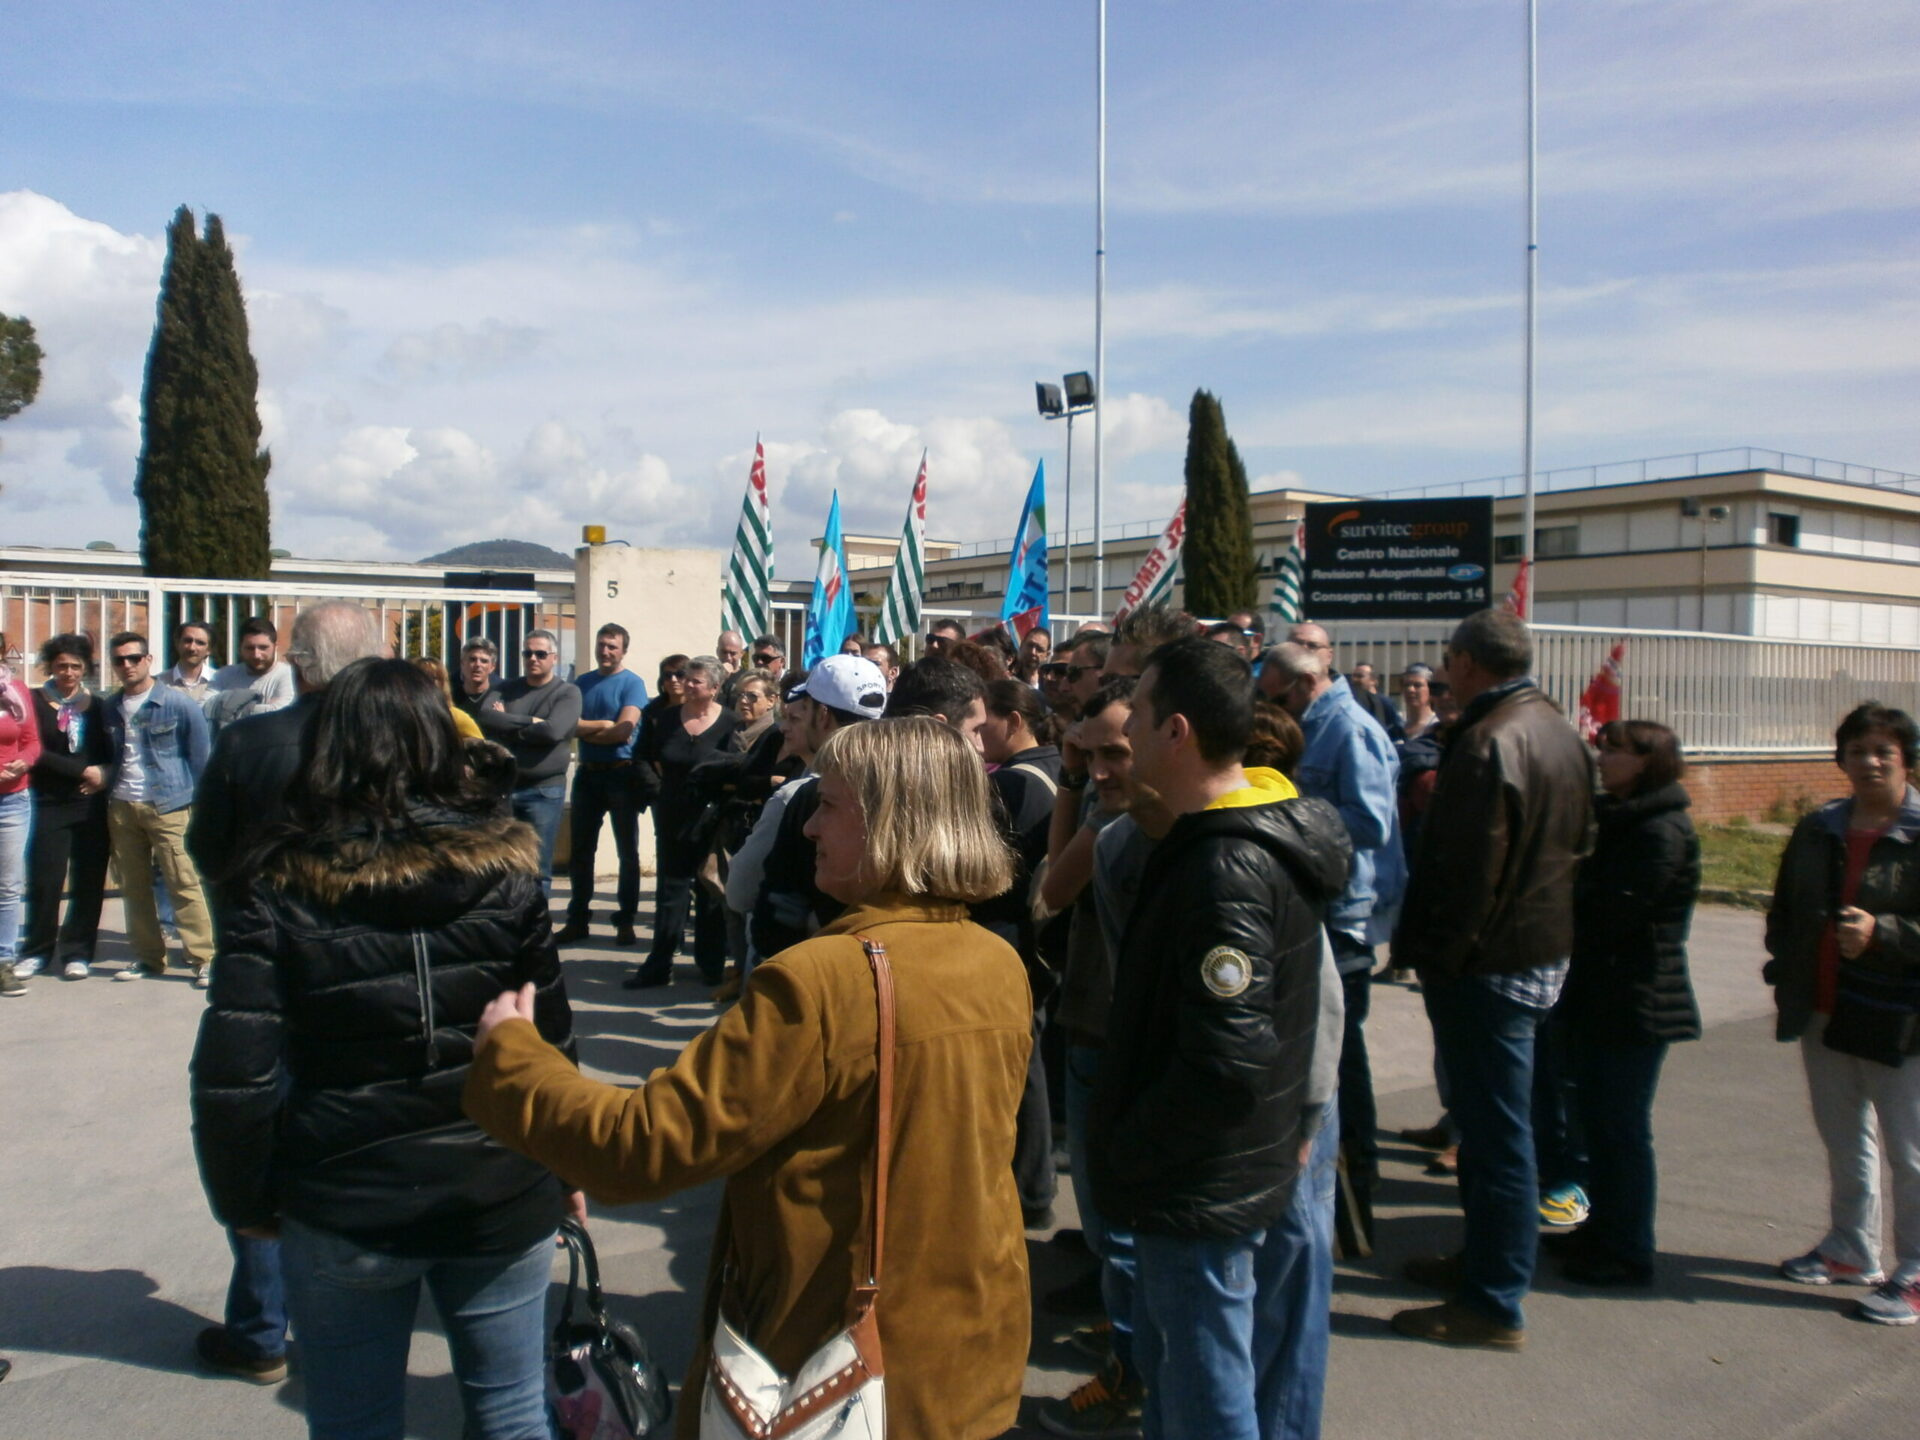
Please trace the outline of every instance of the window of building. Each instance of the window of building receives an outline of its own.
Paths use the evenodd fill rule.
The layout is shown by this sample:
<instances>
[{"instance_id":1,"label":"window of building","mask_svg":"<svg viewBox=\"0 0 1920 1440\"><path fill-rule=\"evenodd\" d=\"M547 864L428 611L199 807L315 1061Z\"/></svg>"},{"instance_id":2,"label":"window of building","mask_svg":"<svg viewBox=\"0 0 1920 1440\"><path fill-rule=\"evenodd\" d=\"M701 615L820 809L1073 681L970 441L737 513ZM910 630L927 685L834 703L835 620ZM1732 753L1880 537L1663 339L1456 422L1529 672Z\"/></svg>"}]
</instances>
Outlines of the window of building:
<instances>
[{"instance_id":1,"label":"window of building","mask_svg":"<svg viewBox=\"0 0 1920 1440\"><path fill-rule=\"evenodd\" d=\"M1535 531L1535 555L1537 559L1571 556L1579 554L1579 528L1577 524L1548 527L1537 527ZM1494 543L1494 557L1497 562L1517 562L1523 558L1522 536L1518 534L1496 535Z\"/></svg>"},{"instance_id":2,"label":"window of building","mask_svg":"<svg viewBox=\"0 0 1920 1440\"><path fill-rule=\"evenodd\" d=\"M1768 515L1768 538L1770 544L1792 547L1798 547L1800 540L1800 518L1796 515L1773 512Z\"/></svg>"}]
</instances>

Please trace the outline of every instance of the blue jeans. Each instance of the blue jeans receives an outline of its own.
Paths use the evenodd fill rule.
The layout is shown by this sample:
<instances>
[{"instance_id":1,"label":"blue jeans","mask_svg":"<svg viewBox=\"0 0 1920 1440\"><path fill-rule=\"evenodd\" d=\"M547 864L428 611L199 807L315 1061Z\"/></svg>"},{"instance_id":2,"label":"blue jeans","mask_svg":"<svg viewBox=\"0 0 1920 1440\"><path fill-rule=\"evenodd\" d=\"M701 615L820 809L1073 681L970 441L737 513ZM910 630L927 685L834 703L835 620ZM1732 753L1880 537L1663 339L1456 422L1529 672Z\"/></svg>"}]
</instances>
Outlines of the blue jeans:
<instances>
[{"instance_id":1,"label":"blue jeans","mask_svg":"<svg viewBox=\"0 0 1920 1440\"><path fill-rule=\"evenodd\" d=\"M1543 1195L1570 1185L1588 1186L1588 1153L1580 1111L1576 1102L1572 1026L1566 1015L1557 1009L1544 1017L1536 1037L1531 1109L1539 1188Z\"/></svg>"},{"instance_id":2,"label":"blue jeans","mask_svg":"<svg viewBox=\"0 0 1920 1440\"><path fill-rule=\"evenodd\" d=\"M1327 932L1339 966L1345 1007L1343 1037L1338 1069L1339 1127L1347 1158L1349 1178L1355 1189L1370 1197L1378 1179L1377 1107L1364 1026L1370 1014L1373 948L1343 933Z\"/></svg>"},{"instance_id":3,"label":"blue jeans","mask_svg":"<svg viewBox=\"0 0 1920 1440\"><path fill-rule=\"evenodd\" d=\"M464 1408L467 1440L554 1440L544 1389L545 1306L554 1249L550 1236L523 1253L451 1259L407 1259L365 1250L345 1237L283 1220L282 1251L288 1301L300 1348L310 1440L401 1440L405 1428L404 1399L408 1355L422 1281L427 1285L445 1329Z\"/></svg>"},{"instance_id":4,"label":"blue jeans","mask_svg":"<svg viewBox=\"0 0 1920 1440\"><path fill-rule=\"evenodd\" d=\"M1066 1050L1064 1108L1071 1183L1087 1246L1100 1259L1102 1301L1112 1327L1110 1349L1124 1373L1133 1373L1133 1311L1136 1265L1132 1233L1110 1227L1098 1211L1091 1189L1088 1152L1088 1122L1094 1083L1101 1057L1100 1047L1069 1044Z\"/></svg>"},{"instance_id":5,"label":"blue jeans","mask_svg":"<svg viewBox=\"0 0 1920 1440\"><path fill-rule=\"evenodd\" d=\"M227 1236L234 1261L224 1312L224 1327L235 1346L254 1359L276 1358L285 1353L287 1342L287 1314L279 1242L246 1237L228 1229Z\"/></svg>"},{"instance_id":6,"label":"blue jeans","mask_svg":"<svg viewBox=\"0 0 1920 1440\"><path fill-rule=\"evenodd\" d=\"M24 788L17 792L0 797L0 962L12 962L16 956L22 924L24 894L26 887L26 855L33 822L33 797L30 790ZM35 723L30 715L27 724Z\"/></svg>"},{"instance_id":7,"label":"blue jeans","mask_svg":"<svg viewBox=\"0 0 1920 1440\"><path fill-rule=\"evenodd\" d=\"M1651 1267L1654 1258L1657 1175L1653 1141L1652 1112L1659 1075L1668 1048L1665 1043L1611 1046L1578 1041L1572 1051L1578 1106L1588 1143L1588 1190L1593 1215L1583 1228L1606 1254L1634 1267Z\"/></svg>"},{"instance_id":8,"label":"blue jeans","mask_svg":"<svg viewBox=\"0 0 1920 1440\"><path fill-rule=\"evenodd\" d=\"M541 877L545 894L551 899L554 851L565 802L565 778L557 778L551 781L519 788L512 792L511 805L514 818L531 824L539 837Z\"/></svg>"},{"instance_id":9,"label":"blue jeans","mask_svg":"<svg viewBox=\"0 0 1920 1440\"><path fill-rule=\"evenodd\" d=\"M1535 1037L1544 1013L1506 998L1475 977L1446 978L1422 975L1423 998L1449 1082L1453 1118L1460 1135L1459 1187L1465 1222L1462 1289L1455 1299L1505 1326L1524 1326L1522 1302L1531 1286L1538 1249L1539 1195L1531 1119L1531 1100Z\"/></svg>"},{"instance_id":10,"label":"blue jeans","mask_svg":"<svg viewBox=\"0 0 1920 1440\"><path fill-rule=\"evenodd\" d=\"M1324 1246L1326 1276L1330 1286L1332 1199L1328 1190L1324 1226L1315 1242L1302 1246L1298 1230L1289 1233L1290 1216L1272 1229L1229 1239L1134 1235L1137 1260L1134 1352L1145 1391L1142 1422L1146 1440L1273 1440L1293 1432L1285 1429L1292 1398L1307 1379L1303 1369L1317 1356L1316 1386L1324 1379L1327 1318L1324 1292L1316 1315L1312 1299L1312 1250ZM1320 1170L1331 1180L1330 1140ZM1318 1410L1317 1394L1301 1410ZM1311 1424L1310 1413L1295 1418Z\"/></svg>"},{"instance_id":11,"label":"blue jeans","mask_svg":"<svg viewBox=\"0 0 1920 1440\"><path fill-rule=\"evenodd\" d=\"M1306 1170L1299 1179L1287 1213L1270 1234L1268 1243L1292 1252L1274 1311L1284 1327L1274 1362L1280 1410L1277 1429L1270 1432L1286 1440L1317 1440L1320 1434L1323 1395L1330 1340L1330 1305L1334 1267L1333 1252L1337 1162L1342 1143L1336 1106L1331 1106L1313 1145Z\"/></svg>"}]
</instances>

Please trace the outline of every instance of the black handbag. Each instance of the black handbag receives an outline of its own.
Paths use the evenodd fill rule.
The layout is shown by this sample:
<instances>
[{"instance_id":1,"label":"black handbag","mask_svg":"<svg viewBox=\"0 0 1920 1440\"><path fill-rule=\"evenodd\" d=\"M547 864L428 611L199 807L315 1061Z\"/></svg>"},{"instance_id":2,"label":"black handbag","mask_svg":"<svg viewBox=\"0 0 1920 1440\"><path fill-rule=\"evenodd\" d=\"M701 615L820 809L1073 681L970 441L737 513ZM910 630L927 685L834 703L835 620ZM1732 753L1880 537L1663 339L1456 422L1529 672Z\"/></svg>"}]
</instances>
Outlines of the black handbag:
<instances>
[{"instance_id":1,"label":"black handbag","mask_svg":"<svg viewBox=\"0 0 1920 1440\"><path fill-rule=\"evenodd\" d=\"M673 1406L665 1378L636 1330L607 1316L595 1250L584 1226L569 1216L559 1226L559 1237L568 1252L570 1273L566 1297L547 1348L547 1392L561 1440L643 1440L663 1434ZM582 1269L586 1278L586 1319L575 1320L575 1305Z\"/></svg>"}]
</instances>

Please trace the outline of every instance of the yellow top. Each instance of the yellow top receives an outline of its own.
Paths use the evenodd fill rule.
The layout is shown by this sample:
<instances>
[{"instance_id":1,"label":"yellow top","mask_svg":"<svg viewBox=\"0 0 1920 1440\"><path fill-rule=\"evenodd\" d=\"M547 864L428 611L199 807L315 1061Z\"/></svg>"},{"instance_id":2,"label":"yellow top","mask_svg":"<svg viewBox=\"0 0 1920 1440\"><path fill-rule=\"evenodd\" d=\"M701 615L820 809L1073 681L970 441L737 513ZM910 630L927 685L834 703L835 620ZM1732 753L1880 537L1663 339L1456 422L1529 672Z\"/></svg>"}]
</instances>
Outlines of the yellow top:
<instances>
[{"instance_id":1,"label":"yellow top","mask_svg":"<svg viewBox=\"0 0 1920 1440\"><path fill-rule=\"evenodd\" d=\"M1205 808L1216 809L1252 807L1297 798L1299 792L1288 778L1276 770L1266 767L1249 767L1246 771L1247 785L1219 796Z\"/></svg>"}]
</instances>

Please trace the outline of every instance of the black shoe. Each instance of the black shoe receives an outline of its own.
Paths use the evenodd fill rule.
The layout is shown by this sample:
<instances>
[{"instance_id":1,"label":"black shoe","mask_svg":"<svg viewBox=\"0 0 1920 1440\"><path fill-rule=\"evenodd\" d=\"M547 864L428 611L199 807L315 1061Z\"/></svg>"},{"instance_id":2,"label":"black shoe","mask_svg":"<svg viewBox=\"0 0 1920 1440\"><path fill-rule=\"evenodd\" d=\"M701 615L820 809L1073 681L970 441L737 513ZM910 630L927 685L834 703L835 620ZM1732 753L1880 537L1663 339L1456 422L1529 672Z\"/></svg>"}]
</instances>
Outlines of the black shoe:
<instances>
[{"instance_id":1,"label":"black shoe","mask_svg":"<svg viewBox=\"0 0 1920 1440\"><path fill-rule=\"evenodd\" d=\"M1028 1230L1044 1230L1052 1227L1054 1217L1053 1208L1051 1204L1036 1206L1022 1206L1024 1227Z\"/></svg>"},{"instance_id":2,"label":"black shoe","mask_svg":"<svg viewBox=\"0 0 1920 1440\"><path fill-rule=\"evenodd\" d=\"M1096 1267L1080 1279L1052 1290L1042 1298L1042 1309L1051 1314L1066 1317L1097 1316L1105 1313L1101 1284L1101 1272Z\"/></svg>"},{"instance_id":3,"label":"black shoe","mask_svg":"<svg viewBox=\"0 0 1920 1440\"><path fill-rule=\"evenodd\" d=\"M618 922L616 932L615 942L617 946L630 947L637 944L637 938L634 927L631 922Z\"/></svg>"},{"instance_id":4,"label":"black shoe","mask_svg":"<svg viewBox=\"0 0 1920 1440\"><path fill-rule=\"evenodd\" d=\"M284 1380L289 1372L285 1354L269 1357L253 1357L237 1346L224 1326L212 1326L199 1332L195 1345L196 1355L203 1368L261 1385L274 1384Z\"/></svg>"},{"instance_id":5,"label":"black shoe","mask_svg":"<svg viewBox=\"0 0 1920 1440\"><path fill-rule=\"evenodd\" d=\"M0 1358L0 1381L4 1381L10 1373L11 1369L11 1360Z\"/></svg>"},{"instance_id":6,"label":"black shoe","mask_svg":"<svg viewBox=\"0 0 1920 1440\"><path fill-rule=\"evenodd\" d=\"M1583 1286L1618 1288L1645 1288L1653 1283L1652 1267L1631 1262L1603 1253L1575 1254L1565 1260L1560 1270L1566 1279Z\"/></svg>"},{"instance_id":7,"label":"black shoe","mask_svg":"<svg viewBox=\"0 0 1920 1440\"><path fill-rule=\"evenodd\" d=\"M585 923L569 921L553 935L556 945L570 945L580 943L588 938L590 928Z\"/></svg>"},{"instance_id":8,"label":"black shoe","mask_svg":"<svg viewBox=\"0 0 1920 1440\"><path fill-rule=\"evenodd\" d=\"M641 968L621 982L621 988L629 990L638 990L664 987L670 984L671 979L670 974L654 975Z\"/></svg>"}]
</instances>

